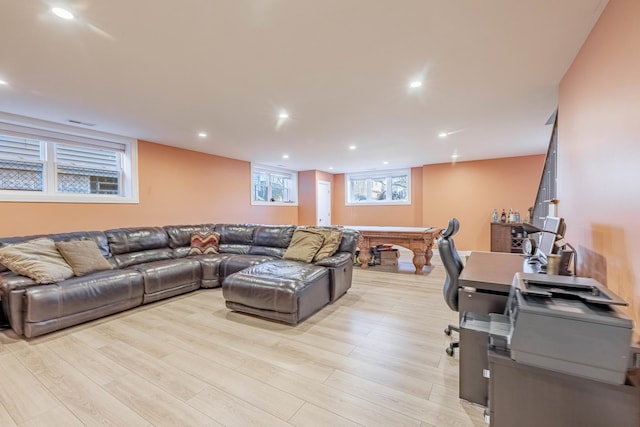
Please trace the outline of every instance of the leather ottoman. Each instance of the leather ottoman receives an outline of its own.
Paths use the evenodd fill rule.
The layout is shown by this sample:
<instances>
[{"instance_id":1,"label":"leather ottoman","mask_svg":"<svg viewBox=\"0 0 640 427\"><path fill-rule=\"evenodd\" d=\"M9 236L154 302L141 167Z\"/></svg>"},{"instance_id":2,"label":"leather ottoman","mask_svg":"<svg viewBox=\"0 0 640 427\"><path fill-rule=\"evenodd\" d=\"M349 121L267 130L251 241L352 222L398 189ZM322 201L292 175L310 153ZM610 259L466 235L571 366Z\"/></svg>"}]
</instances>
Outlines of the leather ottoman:
<instances>
[{"instance_id":1,"label":"leather ottoman","mask_svg":"<svg viewBox=\"0 0 640 427\"><path fill-rule=\"evenodd\" d=\"M224 281L222 287L226 305L229 309L270 319L290 324L296 324L312 315L328 304L330 300L330 287L328 270L323 267L287 260L277 260L254 266L228 276Z\"/></svg>"}]
</instances>

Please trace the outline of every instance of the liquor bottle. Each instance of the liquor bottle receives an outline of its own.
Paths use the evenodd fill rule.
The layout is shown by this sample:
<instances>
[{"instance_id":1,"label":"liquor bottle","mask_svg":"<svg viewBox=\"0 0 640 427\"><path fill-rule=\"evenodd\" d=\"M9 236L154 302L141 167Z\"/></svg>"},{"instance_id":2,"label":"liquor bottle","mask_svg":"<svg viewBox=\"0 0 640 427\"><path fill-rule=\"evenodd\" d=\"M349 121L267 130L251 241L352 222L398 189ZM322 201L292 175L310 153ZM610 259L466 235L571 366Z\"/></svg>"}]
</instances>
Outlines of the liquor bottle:
<instances>
[{"instance_id":1,"label":"liquor bottle","mask_svg":"<svg viewBox=\"0 0 640 427\"><path fill-rule=\"evenodd\" d=\"M516 209L515 214L515 221L516 223L520 223L521 222L521 218L519 212L519 211L520 210Z\"/></svg>"},{"instance_id":2,"label":"liquor bottle","mask_svg":"<svg viewBox=\"0 0 640 427\"><path fill-rule=\"evenodd\" d=\"M508 218L509 223L511 223L515 222L515 218L514 213L512 208L510 208Z\"/></svg>"},{"instance_id":3,"label":"liquor bottle","mask_svg":"<svg viewBox=\"0 0 640 427\"><path fill-rule=\"evenodd\" d=\"M497 223L499 220L499 216L497 210L498 209L494 209L492 215L492 221L493 223Z\"/></svg>"},{"instance_id":4,"label":"liquor bottle","mask_svg":"<svg viewBox=\"0 0 640 427\"><path fill-rule=\"evenodd\" d=\"M506 223L507 218L505 209L503 208L501 215L501 218L500 219L502 223Z\"/></svg>"}]
</instances>

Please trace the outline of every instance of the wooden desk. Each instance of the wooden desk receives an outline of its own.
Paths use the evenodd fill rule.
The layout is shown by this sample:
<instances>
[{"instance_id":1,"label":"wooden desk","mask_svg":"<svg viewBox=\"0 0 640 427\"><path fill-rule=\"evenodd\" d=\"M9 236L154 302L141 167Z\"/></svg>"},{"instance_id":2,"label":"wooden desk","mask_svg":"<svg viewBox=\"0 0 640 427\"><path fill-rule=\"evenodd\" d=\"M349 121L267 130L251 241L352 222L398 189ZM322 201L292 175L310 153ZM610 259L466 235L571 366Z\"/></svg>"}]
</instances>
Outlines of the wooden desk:
<instances>
[{"instance_id":1,"label":"wooden desk","mask_svg":"<svg viewBox=\"0 0 640 427\"><path fill-rule=\"evenodd\" d=\"M439 237L442 230L440 228L432 227L425 228L421 227L352 226L345 226L343 227L358 230L360 233L358 245L360 250L359 259L361 263L361 268L367 269L370 258L369 247L381 244L393 244L408 248L414 252L413 263L415 267L415 274L421 274L422 270L425 265L430 266L430 262L433 254L432 249L434 240Z\"/></svg>"}]
</instances>

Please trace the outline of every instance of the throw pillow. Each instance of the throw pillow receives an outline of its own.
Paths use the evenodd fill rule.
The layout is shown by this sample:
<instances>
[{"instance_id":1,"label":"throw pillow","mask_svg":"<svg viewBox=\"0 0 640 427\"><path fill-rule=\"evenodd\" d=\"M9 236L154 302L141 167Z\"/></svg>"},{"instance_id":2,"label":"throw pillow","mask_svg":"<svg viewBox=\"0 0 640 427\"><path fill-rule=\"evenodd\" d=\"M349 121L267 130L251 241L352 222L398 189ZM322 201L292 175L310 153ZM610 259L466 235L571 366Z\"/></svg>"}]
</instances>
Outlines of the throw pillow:
<instances>
[{"instance_id":1,"label":"throw pillow","mask_svg":"<svg viewBox=\"0 0 640 427\"><path fill-rule=\"evenodd\" d=\"M284 259L288 259L310 263L323 244L324 238L321 234L309 229L296 229L293 235L290 243L283 256Z\"/></svg>"},{"instance_id":2,"label":"throw pillow","mask_svg":"<svg viewBox=\"0 0 640 427\"><path fill-rule=\"evenodd\" d=\"M97 271L109 270L113 268L111 264L106 260L100 251L95 241L91 240L75 240L77 241L59 242L56 243L56 247L64 259L71 267L75 276L82 276Z\"/></svg>"},{"instance_id":3,"label":"throw pillow","mask_svg":"<svg viewBox=\"0 0 640 427\"><path fill-rule=\"evenodd\" d=\"M191 247L188 255L217 254L219 253L219 246L220 234L213 231L207 232L193 232L191 236Z\"/></svg>"},{"instance_id":4,"label":"throw pillow","mask_svg":"<svg viewBox=\"0 0 640 427\"><path fill-rule=\"evenodd\" d=\"M53 283L64 280L73 276L73 270L65 261L56 248L54 241L48 238L40 238L29 241L10 245L0 248L0 262L12 271L17 274L29 277L39 284Z\"/></svg>"},{"instance_id":5,"label":"throw pillow","mask_svg":"<svg viewBox=\"0 0 640 427\"><path fill-rule=\"evenodd\" d=\"M330 256L334 254L337 250L341 242L342 236L342 230L338 229L328 228L312 228L312 230L317 232L323 235L324 239L323 245L316 254L313 259L314 262L321 260Z\"/></svg>"}]
</instances>

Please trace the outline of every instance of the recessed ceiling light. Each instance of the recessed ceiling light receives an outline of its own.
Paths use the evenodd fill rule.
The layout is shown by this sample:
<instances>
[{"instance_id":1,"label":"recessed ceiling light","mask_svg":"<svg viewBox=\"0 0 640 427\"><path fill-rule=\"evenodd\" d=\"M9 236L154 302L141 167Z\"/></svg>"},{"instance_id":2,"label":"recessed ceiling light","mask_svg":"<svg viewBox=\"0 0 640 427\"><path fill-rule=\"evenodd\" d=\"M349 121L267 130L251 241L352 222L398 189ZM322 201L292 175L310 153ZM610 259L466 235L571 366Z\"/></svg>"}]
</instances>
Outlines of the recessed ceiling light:
<instances>
[{"instance_id":1,"label":"recessed ceiling light","mask_svg":"<svg viewBox=\"0 0 640 427\"><path fill-rule=\"evenodd\" d=\"M74 19L74 15L66 9L57 7L53 7L50 11L60 18L67 20L72 20Z\"/></svg>"},{"instance_id":2,"label":"recessed ceiling light","mask_svg":"<svg viewBox=\"0 0 640 427\"><path fill-rule=\"evenodd\" d=\"M284 159L288 159L289 157L289 155L287 154L283 154L282 158Z\"/></svg>"},{"instance_id":3,"label":"recessed ceiling light","mask_svg":"<svg viewBox=\"0 0 640 427\"><path fill-rule=\"evenodd\" d=\"M280 112L278 117L281 119L285 119L289 118L289 116L287 112L286 111L282 111Z\"/></svg>"},{"instance_id":4,"label":"recessed ceiling light","mask_svg":"<svg viewBox=\"0 0 640 427\"><path fill-rule=\"evenodd\" d=\"M331 166L327 169L332 170L334 169L333 166Z\"/></svg>"},{"instance_id":5,"label":"recessed ceiling light","mask_svg":"<svg viewBox=\"0 0 640 427\"><path fill-rule=\"evenodd\" d=\"M444 138L448 136L450 134L447 132L441 132L437 135L441 138Z\"/></svg>"},{"instance_id":6,"label":"recessed ceiling light","mask_svg":"<svg viewBox=\"0 0 640 427\"><path fill-rule=\"evenodd\" d=\"M205 132L199 132L198 135L198 137L202 138L206 138L207 137L207 133Z\"/></svg>"},{"instance_id":7,"label":"recessed ceiling light","mask_svg":"<svg viewBox=\"0 0 640 427\"><path fill-rule=\"evenodd\" d=\"M417 88L422 86L422 81L413 81L410 83L410 87L413 88Z\"/></svg>"},{"instance_id":8,"label":"recessed ceiling light","mask_svg":"<svg viewBox=\"0 0 640 427\"><path fill-rule=\"evenodd\" d=\"M354 145L350 145L349 148L351 150L356 150L357 147Z\"/></svg>"},{"instance_id":9,"label":"recessed ceiling light","mask_svg":"<svg viewBox=\"0 0 640 427\"><path fill-rule=\"evenodd\" d=\"M451 158L454 159L458 158L460 156L456 153L455 153L451 155Z\"/></svg>"},{"instance_id":10,"label":"recessed ceiling light","mask_svg":"<svg viewBox=\"0 0 640 427\"><path fill-rule=\"evenodd\" d=\"M385 165L388 165L389 162L387 161L383 161L384 166Z\"/></svg>"},{"instance_id":11,"label":"recessed ceiling light","mask_svg":"<svg viewBox=\"0 0 640 427\"><path fill-rule=\"evenodd\" d=\"M6 86L7 84L8 86L8 82L4 80L0 79L0 85Z\"/></svg>"}]
</instances>

